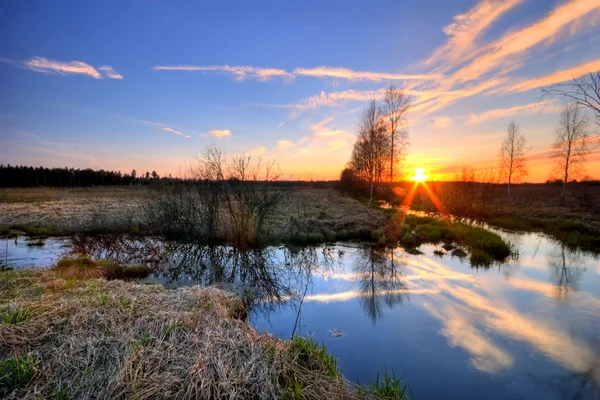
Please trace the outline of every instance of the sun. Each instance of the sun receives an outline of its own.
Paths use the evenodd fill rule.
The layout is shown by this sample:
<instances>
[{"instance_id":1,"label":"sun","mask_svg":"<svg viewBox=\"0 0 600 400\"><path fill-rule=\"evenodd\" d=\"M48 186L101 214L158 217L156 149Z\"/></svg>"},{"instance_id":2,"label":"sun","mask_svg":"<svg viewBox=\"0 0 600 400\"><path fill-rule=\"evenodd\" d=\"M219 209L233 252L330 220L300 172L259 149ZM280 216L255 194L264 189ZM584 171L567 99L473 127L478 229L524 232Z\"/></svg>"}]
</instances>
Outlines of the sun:
<instances>
[{"instance_id":1,"label":"sun","mask_svg":"<svg viewBox=\"0 0 600 400\"><path fill-rule=\"evenodd\" d=\"M429 176L425 175L425 168L416 168L415 171L415 175L410 178L412 180L416 182L423 182L429 178Z\"/></svg>"}]
</instances>

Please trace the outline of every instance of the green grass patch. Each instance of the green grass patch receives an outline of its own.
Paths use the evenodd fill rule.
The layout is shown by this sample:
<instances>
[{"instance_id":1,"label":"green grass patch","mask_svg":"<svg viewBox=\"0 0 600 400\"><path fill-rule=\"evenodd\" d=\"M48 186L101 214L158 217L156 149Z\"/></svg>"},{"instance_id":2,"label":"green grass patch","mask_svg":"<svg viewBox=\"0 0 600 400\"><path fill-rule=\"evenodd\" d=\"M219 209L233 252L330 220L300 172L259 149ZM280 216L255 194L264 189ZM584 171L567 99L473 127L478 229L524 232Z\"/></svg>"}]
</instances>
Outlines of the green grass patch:
<instances>
[{"instance_id":1,"label":"green grass patch","mask_svg":"<svg viewBox=\"0 0 600 400\"><path fill-rule=\"evenodd\" d=\"M426 243L455 242L465 247L473 254L472 260L476 262L476 266L489 265L494 261L504 261L512 252L510 247L499 235L486 229L459 222L454 222L446 221L427 216L408 215L404 221L411 229L411 233L404 233L400 241L405 247L422 243Z\"/></svg>"},{"instance_id":2,"label":"green grass patch","mask_svg":"<svg viewBox=\"0 0 600 400\"><path fill-rule=\"evenodd\" d=\"M31 380L35 373L35 367L36 361L34 357L29 354L23 357L14 356L0 362L0 397L8 396L16 390L25 388Z\"/></svg>"},{"instance_id":3,"label":"green grass patch","mask_svg":"<svg viewBox=\"0 0 600 400\"><path fill-rule=\"evenodd\" d=\"M24 322L30 316L27 310L19 308L11 309L1 312L1 322L4 324L18 324Z\"/></svg>"},{"instance_id":4,"label":"green grass patch","mask_svg":"<svg viewBox=\"0 0 600 400\"><path fill-rule=\"evenodd\" d=\"M341 377L337 364L337 360L334 356L329 354L326 348L325 344L320 344L311 338L304 338L300 336L295 336L291 341L291 350L294 358L300 366L309 370L324 373L331 378L337 379Z\"/></svg>"},{"instance_id":5,"label":"green grass patch","mask_svg":"<svg viewBox=\"0 0 600 400\"><path fill-rule=\"evenodd\" d=\"M385 367L377 373L376 381L365 387L359 385L358 390L363 396L370 395L380 399L397 399L399 400L413 397L408 383L402 383L403 376L396 378L393 369L390 375Z\"/></svg>"}]
</instances>

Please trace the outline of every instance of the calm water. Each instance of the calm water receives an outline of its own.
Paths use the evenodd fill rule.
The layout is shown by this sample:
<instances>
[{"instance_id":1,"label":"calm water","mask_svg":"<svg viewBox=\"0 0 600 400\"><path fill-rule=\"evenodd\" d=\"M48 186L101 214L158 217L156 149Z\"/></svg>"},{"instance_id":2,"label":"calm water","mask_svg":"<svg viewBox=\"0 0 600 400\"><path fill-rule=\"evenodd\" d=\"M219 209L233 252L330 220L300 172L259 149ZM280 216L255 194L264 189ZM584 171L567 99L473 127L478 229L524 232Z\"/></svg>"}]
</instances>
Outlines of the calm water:
<instances>
[{"instance_id":1,"label":"calm water","mask_svg":"<svg viewBox=\"0 0 600 400\"><path fill-rule=\"evenodd\" d=\"M536 234L504 234L519 250L519 257L505 264L485 269L472 269L467 260L434 255L435 246L421 246L424 255L408 255L401 249L381 251L367 246L344 244L303 249L270 248L263 251L240 253L227 248L203 249L177 246L169 249L169 259L153 257L158 272L151 280L174 286L194 283L222 285L243 295L255 305L250 314L250 322L259 329L287 339L295 332L310 336L325 343L338 358L341 370L348 379L365 383L375 378L378 368L384 366L406 376L417 398L504 399L600 399L600 260L589 255L572 252ZM0 241L0 258L5 261L8 246L8 264L14 266L50 266L57 256L76 246L97 255L136 258L143 246L131 243L92 245L92 241L76 242L55 239L47 241L45 247L28 247L25 241Z\"/></svg>"}]
</instances>

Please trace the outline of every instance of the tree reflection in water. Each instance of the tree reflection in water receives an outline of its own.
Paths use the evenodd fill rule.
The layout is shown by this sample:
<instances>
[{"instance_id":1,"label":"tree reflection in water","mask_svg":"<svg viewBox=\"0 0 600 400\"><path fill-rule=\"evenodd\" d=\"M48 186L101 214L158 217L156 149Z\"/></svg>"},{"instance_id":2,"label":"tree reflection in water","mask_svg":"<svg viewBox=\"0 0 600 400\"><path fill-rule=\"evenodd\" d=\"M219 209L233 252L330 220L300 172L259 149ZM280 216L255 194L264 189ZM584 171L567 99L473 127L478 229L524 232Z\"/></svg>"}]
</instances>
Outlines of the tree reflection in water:
<instances>
[{"instance_id":1,"label":"tree reflection in water","mask_svg":"<svg viewBox=\"0 0 600 400\"><path fill-rule=\"evenodd\" d=\"M120 235L101 235L93 237L77 236L72 238L67 249L67 255L84 255L111 260L126 264L143 263L152 267L153 276L169 284L179 285L184 284L214 285L236 293L245 301L249 309L260 308L265 311L271 311L282 305L292 305L300 308L301 303L312 283L312 275L317 268L324 273L333 267L336 261L341 262L341 258L332 247L306 247L302 248L270 247L251 249L241 251L229 246L202 246L173 242L165 242L147 237L131 237Z\"/></svg>"},{"instance_id":2,"label":"tree reflection in water","mask_svg":"<svg viewBox=\"0 0 600 400\"><path fill-rule=\"evenodd\" d=\"M405 273L405 269L406 263L404 259L396 257L393 249L382 249L370 246L363 248L356 252L353 262L353 268L360 292L361 292L360 301L362 307L364 311L375 325L377 319L381 318L384 304L391 308L398 304L402 303L408 296L408 291L405 283L402 279Z\"/></svg>"},{"instance_id":3,"label":"tree reflection in water","mask_svg":"<svg viewBox=\"0 0 600 400\"><path fill-rule=\"evenodd\" d=\"M571 290L577 291L579 282L581 275L586 269L584 263L584 259L581 252L573 252L565 248L565 245L555 246L548 255L549 259L547 264L551 267L552 279L557 288L557 298L566 298Z\"/></svg>"}]
</instances>

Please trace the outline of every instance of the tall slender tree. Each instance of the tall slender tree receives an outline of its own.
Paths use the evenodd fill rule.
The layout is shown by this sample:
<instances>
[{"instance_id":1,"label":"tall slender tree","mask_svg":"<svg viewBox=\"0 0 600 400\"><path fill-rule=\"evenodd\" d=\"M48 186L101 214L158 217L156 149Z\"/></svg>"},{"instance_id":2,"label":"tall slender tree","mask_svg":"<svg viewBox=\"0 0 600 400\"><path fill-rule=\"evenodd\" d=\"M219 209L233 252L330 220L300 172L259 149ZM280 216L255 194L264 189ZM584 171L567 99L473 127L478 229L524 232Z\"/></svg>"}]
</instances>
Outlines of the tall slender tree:
<instances>
[{"instance_id":1,"label":"tall slender tree","mask_svg":"<svg viewBox=\"0 0 600 400\"><path fill-rule=\"evenodd\" d=\"M528 174L525 157L527 151L529 150L526 137L518 125L515 121L511 121L508 126L506 135L501 147L499 155L500 159L500 167L502 176L507 182L507 194L510 196L511 184Z\"/></svg>"},{"instance_id":2,"label":"tall slender tree","mask_svg":"<svg viewBox=\"0 0 600 400\"><path fill-rule=\"evenodd\" d=\"M556 167L563 179L563 184L560 198L564 200L564 194L567 183L580 173L587 155L590 151L588 145L589 133L588 129L589 119L582 107L576 104L567 104L561 114L559 122L559 126L556 132L555 142L552 145L550 156L556 163Z\"/></svg>"},{"instance_id":3,"label":"tall slender tree","mask_svg":"<svg viewBox=\"0 0 600 400\"><path fill-rule=\"evenodd\" d=\"M385 91L382 110L382 114L386 121L386 128L388 132L390 145L389 146L389 161L390 163L389 176L390 183L394 181L394 171L399 160L402 161L408 142L408 132L406 128L406 117L410 104L410 96L405 93L402 89L397 88L392 83Z\"/></svg>"},{"instance_id":4,"label":"tall slender tree","mask_svg":"<svg viewBox=\"0 0 600 400\"><path fill-rule=\"evenodd\" d=\"M370 196L369 205L371 205L374 197L374 185L376 181L381 181L386 167L389 154L389 139L381 112L374 99L360 117L358 128L358 136L353 149L352 158L350 164L358 176L368 181L370 190Z\"/></svg>"}]
</instances>

